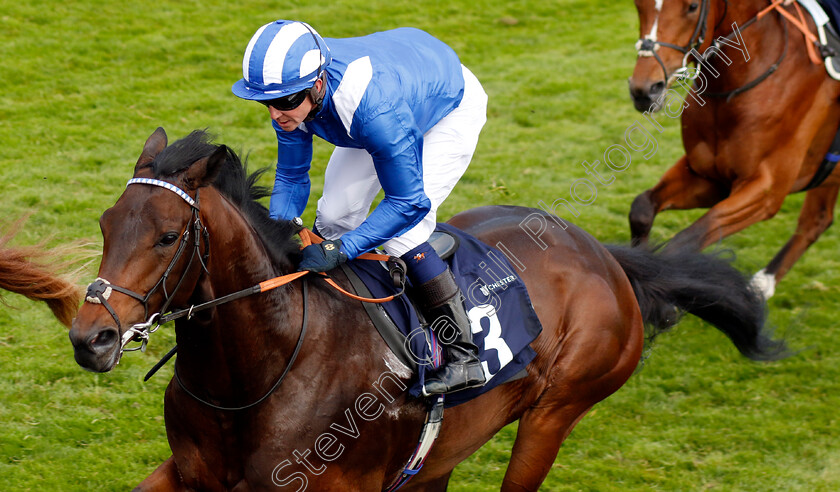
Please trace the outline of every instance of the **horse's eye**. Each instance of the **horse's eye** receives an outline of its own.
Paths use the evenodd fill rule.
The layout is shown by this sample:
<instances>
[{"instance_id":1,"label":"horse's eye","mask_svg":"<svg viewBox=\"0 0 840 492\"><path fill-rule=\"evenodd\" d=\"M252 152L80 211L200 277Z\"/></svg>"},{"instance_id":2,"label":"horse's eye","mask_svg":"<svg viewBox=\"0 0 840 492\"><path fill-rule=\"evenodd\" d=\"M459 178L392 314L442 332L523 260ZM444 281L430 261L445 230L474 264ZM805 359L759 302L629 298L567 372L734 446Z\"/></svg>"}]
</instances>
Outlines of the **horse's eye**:
<instances>
[{"instance_id":1,"label":"horse's eye","mask_svg":"<svg viewBox=\"0 0 840 492\"><path fill-rule=\"evenodd\" d=\"M163 235L159 240L158 245L163 246L170 246L174 244L179 238L179 234L174 232L168 232Z\"/></svg>"},{"instance_id":2,"label":"horse's eye","mask_svg":"<svg viewBox=\"0 0 840 492\"><path fill-rule=\"evenodd\" d=\"M690 4L688 8L688 12L689 14L693 13L697 11L699 7L699 4L695 2L694 2Z\"/></svg>"}]
</instances>

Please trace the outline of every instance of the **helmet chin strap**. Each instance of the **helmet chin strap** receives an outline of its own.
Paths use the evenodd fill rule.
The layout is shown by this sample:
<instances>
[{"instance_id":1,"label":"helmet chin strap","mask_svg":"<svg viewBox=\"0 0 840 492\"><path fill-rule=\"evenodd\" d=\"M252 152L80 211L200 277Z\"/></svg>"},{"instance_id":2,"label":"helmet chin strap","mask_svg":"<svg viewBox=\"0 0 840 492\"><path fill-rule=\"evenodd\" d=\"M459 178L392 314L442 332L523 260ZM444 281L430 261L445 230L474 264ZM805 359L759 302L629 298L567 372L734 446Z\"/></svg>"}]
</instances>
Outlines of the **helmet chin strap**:
<instances>
[{"instance_id":1,"label":"helmet chin strap","mask_svg":"<svg viewBox=\"0 0 840 492\"><path fill-rule=\"evenodd\" d=\"M313 120L322 107L322 105L326 92L326 80L325 72L324 71L318 80L322 82L320 91L315 89L317 83L310 88L309 95L313 102L313 107L312 109L304 120L305 123Z\"/></svg>"}]
</instances>

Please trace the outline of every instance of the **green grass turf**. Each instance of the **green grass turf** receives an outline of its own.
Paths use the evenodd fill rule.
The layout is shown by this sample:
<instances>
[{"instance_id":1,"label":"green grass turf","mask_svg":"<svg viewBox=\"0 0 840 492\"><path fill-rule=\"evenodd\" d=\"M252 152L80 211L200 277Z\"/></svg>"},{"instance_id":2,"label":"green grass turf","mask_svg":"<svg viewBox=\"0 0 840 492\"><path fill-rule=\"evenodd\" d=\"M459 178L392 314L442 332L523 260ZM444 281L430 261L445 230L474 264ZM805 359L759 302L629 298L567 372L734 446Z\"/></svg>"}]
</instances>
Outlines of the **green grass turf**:
<instances>
[{"instance_id":1,"label":"green grass turf","mask_svg":"<svg viewBox=\"0 0 840 492\"><path fill-rule=\"evenodd\" d=\"M632 1L513 1L509 0L272 2L263 1L57 2L0 2L0 220L6 225L25 213L32 213L16 244L87 242L101 250L97 218L120 195L147 136L159 125L175 140L198 128L208 128L222 142L249 156L252 169L273 164L276 148L264 108L233 97L229 86L241 76L241 55L254 29L278 17L306 20L327 37L353 36L404 25L423 28L452 45L484 85L490 97L488 121L469 171L440 211L441 219L475 205L512 204L531 206L568 197L574 180L587 176L580 162L600 160L608 146L623 142L624 131L642 117L630 107L626 82L635 60L633 45L639 33ZM830 230L791 271L769 304L769 322L801 353L780 363L758 364L745 360L719 332L691 317L658 339L645 364L626 385L582 420L563 446L542 490L724 490L729 491L782 490L829 491L840 489L840 454L838 421L840 357L837 340L838 234ZM146 384L141 377L175 341L170 327L157 332L146 354L129 354L112 374L86 373L75 364L67 335L43 305L9 294L0 310L0 480L1 490L128 490L169 455L162 418L162 398L171 365ZM681 153L678 123L658 115L666 130L657 136L658 150L648 161L633 152L631 165L608 186L599 185L593 202L574 221L604 242L628 242L627 214L632 197L650 186ZM791 196L778 216L721 242L738 253L737 266L750 273L763 267L792 233L803 196ZM516 431L514 423L454 471L450 491L498 490ZM653 237L662 241L692 222L701 211L663 213L657 220ZM330 146L318 141L312 173L313 191L306 220L311 223ZM96 259L84 272L84 283L95 278Z\"/></svg>"}]
</instances>

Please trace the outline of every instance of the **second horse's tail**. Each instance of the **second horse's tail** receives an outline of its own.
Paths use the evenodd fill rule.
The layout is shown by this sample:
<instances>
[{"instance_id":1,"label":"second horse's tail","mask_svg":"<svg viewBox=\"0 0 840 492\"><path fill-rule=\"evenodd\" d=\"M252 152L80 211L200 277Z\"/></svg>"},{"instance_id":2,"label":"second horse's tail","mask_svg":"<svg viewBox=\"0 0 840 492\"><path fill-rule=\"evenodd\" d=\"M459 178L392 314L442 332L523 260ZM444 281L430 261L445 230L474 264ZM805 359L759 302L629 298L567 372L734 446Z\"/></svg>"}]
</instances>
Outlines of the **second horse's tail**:
<instances>
[{"instance_id":1,"label":"second horse's tail","mask_svg":"<svg viewBox=\"0 0 840 492\"><path fill-rule=\"evenodd\" d=\"M24 295L30 299L45 301L60 322L69 327L78 309L81 298L81 289L69 281L52 274L45 266L34 263L30 258L38 256L47 256L47 253L31 248L6 248L0 241L0 289Z\"/></svg>"}]
</instances>

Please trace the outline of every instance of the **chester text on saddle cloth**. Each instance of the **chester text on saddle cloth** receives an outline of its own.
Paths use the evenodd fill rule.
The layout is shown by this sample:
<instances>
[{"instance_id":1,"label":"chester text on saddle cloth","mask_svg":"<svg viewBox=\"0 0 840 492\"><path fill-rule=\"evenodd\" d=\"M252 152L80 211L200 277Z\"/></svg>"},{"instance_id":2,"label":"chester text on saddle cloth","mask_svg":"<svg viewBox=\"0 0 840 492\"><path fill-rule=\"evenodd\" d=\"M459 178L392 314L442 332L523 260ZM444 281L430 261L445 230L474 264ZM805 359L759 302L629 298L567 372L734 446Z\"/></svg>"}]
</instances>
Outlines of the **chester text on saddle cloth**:
<instances>
[{"instance_id":1,"label":"chester text on saddle cloth","mask_svg":"<svg viewBox=\"0 0 840 492\"><path fill-rule=\"evenodd\" d=\"M457 236L460 240L460 246L453 256L447 260L459 286L466 296L465 304L471 323L475 341L488 380L485 386L446 395L446 406L450 407L467 401L496 387L522 371L536 355L529 345L539 334L542 329L524 284L503 254L453 226L439 223L437 229ZM413 396L419 396L425 377L425 373L440 356L427 342L414 309L403 296L383 305L387 313L405 336L410 338L410 347L418 366L418 378L408 391ZM387 273L378 262L359 260L348 263L375 297L385 297L395 292Z\"/></svg>"}]
</instances>

